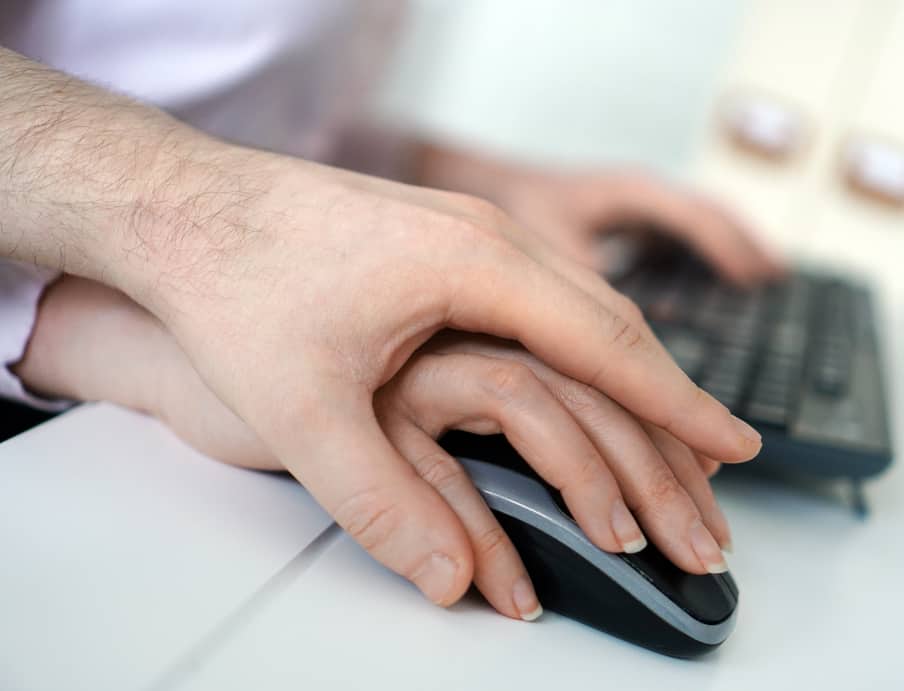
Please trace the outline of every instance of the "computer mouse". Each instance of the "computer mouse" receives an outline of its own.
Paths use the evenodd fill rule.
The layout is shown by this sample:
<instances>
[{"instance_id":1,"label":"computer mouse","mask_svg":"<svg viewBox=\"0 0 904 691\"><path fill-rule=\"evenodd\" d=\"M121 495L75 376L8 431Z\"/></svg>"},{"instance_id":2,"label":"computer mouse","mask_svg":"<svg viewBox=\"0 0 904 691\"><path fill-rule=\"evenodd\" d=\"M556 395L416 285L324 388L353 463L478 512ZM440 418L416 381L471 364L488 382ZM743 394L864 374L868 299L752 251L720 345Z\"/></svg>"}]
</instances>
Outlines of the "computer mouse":
<instances>
[{"instance_id":1,"label":"computer mouse","mask_svg":"<svg viewBox=\"0 0 904 691\"><path fill-rule=\"evenodd\" d=\"M484 436L452 431L439 440L442 446L460 461L516 547L532 579L543 607L605 632L666 655L684 658L696 657L719 646L734 629L739 593L731 574L691 575L676 567L651 543L637 554L611 554L593 545L570 515L559 493L541 479L500 434Z\"/></svg>"}]
</instances>

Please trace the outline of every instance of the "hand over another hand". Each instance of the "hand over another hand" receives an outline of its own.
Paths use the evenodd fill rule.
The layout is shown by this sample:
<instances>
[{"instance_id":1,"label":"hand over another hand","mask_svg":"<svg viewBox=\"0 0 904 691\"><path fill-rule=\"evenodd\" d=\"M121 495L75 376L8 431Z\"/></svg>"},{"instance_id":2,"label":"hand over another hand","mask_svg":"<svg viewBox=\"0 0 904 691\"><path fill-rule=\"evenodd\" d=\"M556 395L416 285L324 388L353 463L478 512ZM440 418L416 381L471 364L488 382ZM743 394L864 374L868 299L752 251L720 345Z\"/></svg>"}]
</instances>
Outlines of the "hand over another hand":
<instances>
[{"instance_id":1,"label":"hand over another hand","mask_svg":"<svg viewBox=\"0 0 904 691\"><path fill-rule=\"evenodd\" d=\"M439 334L415 354L394 378L375 393L374 405L380 425L395 449L448 503L464 527L473 558L473 580L495 608L508 616L529 618L537 609L536 597L516 551L457 462L440 449L433 440L452 427L480 433L503 432L539 472L561 489L580 523L601 547L611 551L636 551L646 542L631 512L637 516L647 535L681 567L696 573L722 568L719 547L730 543L728 527L705 478L719 465L695 453L666 433L641 423L598 391L560 375L511 342L450 332ZM208 455L238 466L278 470L284 467L254 433L206 387L172 337L155 318L120 293L90 281L67 276L49 289L31 346L17 371L34 390L65 397L112 400L156 415L192 445Z\"/></svg>"},{"instance_id":2,"label":"hand over another hand","mask_svg":"<svg viewBox=\"0 0 904 691\"><path fill-rule=\"evenodd\" d=\"M473 581L497 611L512 617L530 617L538 603L518 554L458 462L443 451L435 442L446 430L459 429L484 434L503 432L536 471L561 490L579 524L597 545L611 552L637 551L647 544L642 529L676 565L694 574L725 569L721 548L730 548L730 531L707 480L720 464L696 453L663 430L644 424L599 392L553 371L514 343L444 332L416 353L396 376L375 393L374 406L381 429L402 458L444 499L464 527L473 561ZM241 421L212 395L179 352L163 381L168 382L156 402L156 413L192 445L213 456L240 466L282 470L282 465Z\"/></svg>"},{"instance_id":3,"label":"hand over another hand","mask_svg":"<svg viewBox=\"0 0 904 691\"><path fill-rule=\"evenodd\" d=\"M550 368L606 395L634 416L666 431L697 452L722 461L742 461L759 452L759 435L695 385L673 363L632 304L589 271L554 252L496 208L475 198L402 185L228 144L209 138L153 109L103 92L1 49L0 164L7 162L0 198L3 203L2 255L37 262L117 287L160 319L212 392L259 437L269 450L374 557L410 579L440 605L456 601L471 581L475 564L466 527L446 500L407 463L379 426L373 396L433 334L447 327L515 340ZM593 540L602 545L609 536L589 520L612 494L603 474L576 478L567 476L569 502Z\"/></svg>"},{"instance_id":4,"label":"hand over another hand","mask_svg":"<svg viewBox=\"0 0 904 691\"><path fill-rule=\"evenodd\" d=\"M759 435L690 381L651 334L635 307L591 272L555 254L489 204L473 198L407 186L283 158L240 150L219 153L208 163L218 171L213 190L208 176L162 229L138 229L139 237L167 235L169 242L148 261L160 270L152 285L123 282L125 288L159 315L211 390L234 411L354 538L379 560L416 583L434 601L445 605L459 598L473 578L473 556L465 526L442 496L413 470L379 427L373 395L403 367L415 350L443 327L485 333L517 341L550 367L605 394L639 418L667 431L697 452L722 461L744 461L759 452ZM598 507L610 504L614 486L604 473L582 473L586 463L566 470L548 464L542 470L559 486L595 544L612 546L610 530L598 518Z\"/></svg>"}]
</instances>

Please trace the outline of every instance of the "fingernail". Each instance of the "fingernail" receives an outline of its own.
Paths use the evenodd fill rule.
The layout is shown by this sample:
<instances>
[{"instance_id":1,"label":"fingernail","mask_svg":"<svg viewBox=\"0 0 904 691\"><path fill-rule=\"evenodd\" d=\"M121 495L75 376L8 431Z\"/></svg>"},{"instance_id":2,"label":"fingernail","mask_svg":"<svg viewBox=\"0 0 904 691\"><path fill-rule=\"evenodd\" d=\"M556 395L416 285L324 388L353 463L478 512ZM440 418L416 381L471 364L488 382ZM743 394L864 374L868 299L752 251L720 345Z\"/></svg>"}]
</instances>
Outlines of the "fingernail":
<instances>
[{"instance_id":1,"label":"fingernail","mask_svg":"<svg viewBox=\"0 0 904 691\"><path fill-rule=\"evenodd\" d=\"M722 551L715 539L703 524L701 520L697 519L690 528L689 535L692 548L707 571L712 574L725 573L728 569Z\"/></svg>"},{"instance_id":2,"label":"fingernail","mask_svg":"<svg viewBox=\"0 0 904 691\"><path fill-rule=\"evenodd\" d=\"M615 499L611 511L611 525L614 533L625 553L635 553L644 549L647 545L647 541L633 516L621 499Z\"/></svg>"},{"instance_id":3,"label":"fingernail","mask_svg":"<svg viewBox=\"0 0 904 691\"><path fill-rule=\"evenodd\" d=\"M543 613L543 609L539 602L531 582L527 576L523 576L514 584L512 593L513 601L521 619L528 622L533 621L540 617Z\"/></svg>"},{"instance_id":4,"label":"fingernail","mask_svg":"<svg viewBox=\"0 0 904 691\"><path fill-rule=\"evenodd\" d=\"M446 555L438 552L433 552L418 572L411 579L427 598L439 605L446 605L450 600L450 592L455 584L458 568L457 562Z\"/></svg>"},{"instance_id":5,"label":"fingernail","mask_svg":"<svg viewBox=\"0 0 904 691\"><path fill-rule=\"evenodd\" d=\"M730 540L726 540L722 545L722 551L732 554L734 553L733 542Z\"/></svg>"},{"instance_id":6,"label":"fingernail","mask_svg":"<svg viewBox=\"0 0 904 691\"><path fill-rule=\"evenodd\" d=\"M758 432L750 425L736 416L732 416L733 421L737 432L747 441L758 446L762 444L762 438L759 432Z\"/></svg>"}]
</instances>

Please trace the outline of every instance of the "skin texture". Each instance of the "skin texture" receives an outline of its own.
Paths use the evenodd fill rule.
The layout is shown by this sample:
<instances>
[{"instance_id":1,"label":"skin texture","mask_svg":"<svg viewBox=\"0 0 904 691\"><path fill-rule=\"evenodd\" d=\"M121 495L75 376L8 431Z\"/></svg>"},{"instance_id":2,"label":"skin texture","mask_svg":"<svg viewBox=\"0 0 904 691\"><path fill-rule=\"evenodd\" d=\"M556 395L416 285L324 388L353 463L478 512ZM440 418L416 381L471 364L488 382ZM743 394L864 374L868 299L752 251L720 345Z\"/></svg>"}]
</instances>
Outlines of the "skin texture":
<instances>
[{"instance_id":1,"label":"skin texture","mask_svg":"<svg viewBox=\"0 0 904 691\"><path fill-rule=\"evenodd\" d=\"M379 561L414 582L431 601L445 606L459 599L476 575L496 602L509 586L478 569L480 524L460 503L467 494L450 493L437 464L417 461L437 457L424 399L413 398L407 421L381 403L381 391L415 376L422 349L438 332L453 328L515 342L546 370L578 383L606 403L615 427L627 429L644 463L621 470L604 437L583 427L575 415L566 440L575 453L555 464L542 449L551 442L511 429L540 473L562 491L571 510L593 543L616 549L615 534L634 534L615 500L618 491L652 535L662 525L664 549L686 569L700 573L719 559L717 542L697 515L689 486L681 496L662 447L691 448L694 455L734 463L752 458L760 448L759 435L685 377L653 336L636 308L590 270L554 250L544 238L526 230L498 207L471 196L400 184L212 140L152 109L108 94L0 49L0 254L59 268L118 289L154 317L206 389L278 463L302 482L340 525ZM569 410L540 395L541 374L520 362L514 374L505 371L490 379L489 399L513 401L507 406L475 399L446 414L505 428L514 424L513 409L538 419L526 402L539 399L563 421ZM158 400L153 411L178 426L173 410ZM665 506L681 506L681 520L669 526ZM510 587L511 601L528 601L518 580ZM402 385L395 397L408 401L415 395ZM645 424L669 434L653 441ZM486 363L469 360L468 370L481 372ZM415 440L412 424L427 435ZM612 506L607 519L598 507Z\"/></svg>"},{"instance_id":2,"label":"skin texture","mask_svg":"<svg viewBox=\"0 0 904 691\"><path fill-rule=\"evenodd\" d=\"M556 373L513 342L447 331L426 343L394 378L375 393L374 407L381 427L400 454L443 497L462 522L473 551L475 584L498 611L513 618L528 617L539 605L518 554L458 464L432 442L452 427L485 434L503 432L530 462L556 480L567 496L583 489L569 486L568 466L559 467L549 459L586 460L604 480L605 495L592 497L598 508L587 520L599 522L604 547L612 552L643 545L646 535L686 570L701 572L722 564L719 546L731 543L728 525L714 498L706 477L718 467L660 429L641 425L614 402L592 388ZM67 276L48 288L26 356L16 365L16 373L34 390L48 396L85 400L109 400L158 417L189 443L206 454L237 466L282 471L283 465L253 431L208 389L177 344L157 319L121 293L93 281ZM702 545L692 543L689 532L698 520L707 528ZM615 506L625 509L620 521L614 517Z\"/></svg>"}]
</instances>

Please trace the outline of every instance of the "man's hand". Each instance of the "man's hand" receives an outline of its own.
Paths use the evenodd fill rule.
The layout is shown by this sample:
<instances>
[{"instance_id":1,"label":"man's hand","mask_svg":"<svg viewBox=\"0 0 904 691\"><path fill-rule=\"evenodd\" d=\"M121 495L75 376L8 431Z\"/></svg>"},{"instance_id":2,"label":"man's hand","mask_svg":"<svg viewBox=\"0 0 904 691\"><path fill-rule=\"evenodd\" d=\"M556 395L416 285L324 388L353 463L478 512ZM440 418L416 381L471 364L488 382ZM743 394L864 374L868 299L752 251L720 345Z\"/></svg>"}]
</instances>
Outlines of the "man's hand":
<instances>
[{"instance_id":1,"label":"man's hand","mask_svg":"<svg viewBox=\"0 0 904 691\"><path fill-rule=\"evenodd\" d=\"M413 188L288 160L255 159L235 162L249 188L267 191L236 210L232 206L232 182L206 200L198 216L206 230L188 240L190 263L171 265L170 278L148 301L174 334L209 387L241 417L350 534L383 563L414 581L435 603L455 602L473 578L475 564L467 529L446 499L410 465L379 425L373 395L405 365L414 352L436 332L448 327L516 340L551 368L604 394L641 419L663 429L706 456L725 461L745 460L759 451L759 436L686 378L653 337L635 308L593 274L554 254L492 206L474 198ZM612 503L613 484L598 454L546 460L539 473L561 489L573 513L595 545L612 547L612 533L599 508Z\"/></svg>"},{"instance_id":2,"label":"man's hand","mask_svg":"<svg viewBox=\"0 0 904 691\"><path fill-rule=\"evenodd\" d=\"M458 463L433 442L448 428L485 433L504 432L532 465L561 486L570 502L584 489L570 479L589 474L588 485L601 481L607 490L592 514L580 520L594 523L607 551L639 551L645 544L644 532L681 567L696 573L725 568L719 546L729 546L729 529L706 480L719 464L694 453L665 431L641 424L601 393L555 372L511 342L451 332L440 334L416 353L393 379L378 390L373 403L382 429L401 456L444 498L464 527L474 563L473 581L497 610L513 618L533 618L539 605L518 554ZM282 464L247 426L207 388L176 343L157 320L121 293L84 279L66 277L47 290L31 345L16 371L30 387L45 394L69 398L109 400L149 412L165 421L177 434L207 455L241 466L282 470Z\"/></svg>"},{"instance_id":3,"label":"man's hand","mask_svg":"<svg viewBox=\"0 0 904 691\"><path fill-rule=\"evenodd\" d=\"M637 418L665 430L699 454L722 461L744 461L759 452L760 436L687 378L664 351L633 306L590 271L557 254L491 204L475 198L402 185L214 141L152 110L111 96L0 50L0 253L54 266L118 287L157 316L179 343L208 387L243 421L355 539L380 561L415 582L436 603L455 602L472 580L475 565L466 528L447 501L399 454L378 423L373 396L435 332L448 327L517 341L547 366L606 395ZM612 497L607 477L587 458L581 469L544 467L540 474L561 487L571 510L594 543L603 547L611 537L597 509Z\"/></svg>"},{"instance_id":4,"label":"man's hand","mask_svg":"<svg viewBox=\"0 0 904 691\"><path fill-rule=\"evenodd\" d=\"M543 236L552 246L579 262L599 270L605 269L605 257L600 256L600 236L613 230L636 227L644 230L651 227L683 241L697 251L728 279L742 285L778 275L784 270L781 260L766 249L742 220L712 199L645 173L615 169L603 172L550 173L443 148L425 146L418 173L423 184L475 194L491 200L507 211L517 222Z\"/></svg>"}]
</instances>

